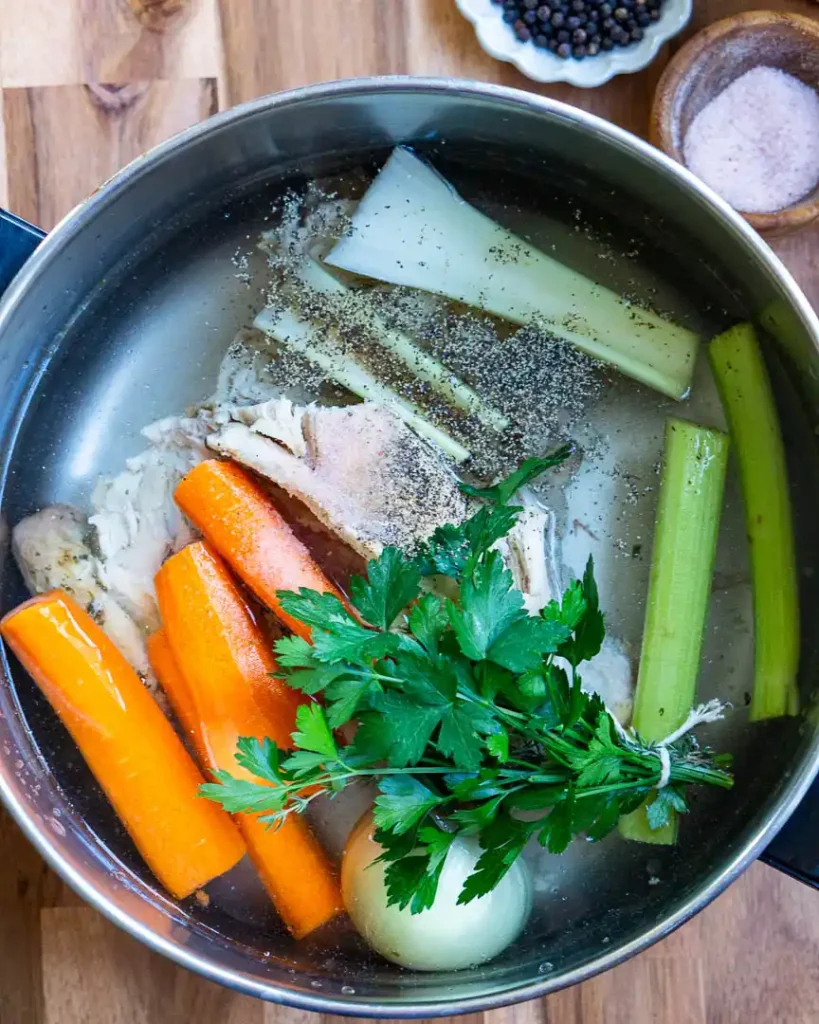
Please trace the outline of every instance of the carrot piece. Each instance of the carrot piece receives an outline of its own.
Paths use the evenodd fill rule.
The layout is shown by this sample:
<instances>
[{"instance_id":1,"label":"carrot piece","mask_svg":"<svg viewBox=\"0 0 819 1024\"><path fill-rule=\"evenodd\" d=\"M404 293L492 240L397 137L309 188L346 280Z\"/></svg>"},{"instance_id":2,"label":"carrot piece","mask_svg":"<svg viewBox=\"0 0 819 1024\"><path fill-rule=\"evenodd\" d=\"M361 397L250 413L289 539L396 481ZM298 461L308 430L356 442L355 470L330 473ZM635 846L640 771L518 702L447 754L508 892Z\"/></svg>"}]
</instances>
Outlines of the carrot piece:
<instances>
[{"instance_id":1,"label":"carrot piece","mask_svg":"<svg viewBox=\"0 0 819 1024\"><path fill-rule=\"evenodd\" d=\"M182 698L175 700L170 690L179 685L172 673L162 680L173 703L184 709L189 696L195 708L196 744L205 765L212 771L226 770L238 777L259 781L235 762L239 737L272 738L280 747L290 747L299 695L269 675L277 670L271 653L226 565L206 544L198 541L167 560L155 578L164 631L182 682ZM343 910L338 883L328 859L303 818L292 814L279 829L268 828L256 815L236 815L236 820L247 844L248 851L279 914L296 937L301 938ZM180 718L193 717L188 709L180 711Z\"/></svg>"},{"instance_id":2,"label":"carrot piece","mask_svg":"<svg viewBox=\"0 0 819 1024\"><path fill-rule=\"evenodd\" d=\"M66 593L57 589L27 601L0 621L0 632L64 723L148 866L168 891L182 899L233 867L245 853L244 842L229 815L197 795L204 779L173 729L128 662L92 618Z\"/></svg>"},{"instance_id":3,"label":"carrot piece","mask_svg":"<svg viewBox=\"0 0 819 1024\"><path fill-rule=\"evenodd\" d=\"M147 651L150 664L161 687L168 699L175 715L201 760L198 712L193 696L176 663L165 629L161 627L147 639Z\"/></svg>"},{"instance_id":4,"label":"carrot piece","mask_svg":"<svg viewBox=\"0 0 819 1024\"><path fill-rule=\"evenodd\" d=\"M199 464L184 477L175 491L175 500L187 517L195 524L215 550L227 561L236 573L288 628L309 641L311 633L308 626L283 611L277 596L279 590L297 591L301 587L341 595L315 562L306 547L295 535L264 490L238 465L228 461L208 460Z\"/></svg>"}]
</instances>

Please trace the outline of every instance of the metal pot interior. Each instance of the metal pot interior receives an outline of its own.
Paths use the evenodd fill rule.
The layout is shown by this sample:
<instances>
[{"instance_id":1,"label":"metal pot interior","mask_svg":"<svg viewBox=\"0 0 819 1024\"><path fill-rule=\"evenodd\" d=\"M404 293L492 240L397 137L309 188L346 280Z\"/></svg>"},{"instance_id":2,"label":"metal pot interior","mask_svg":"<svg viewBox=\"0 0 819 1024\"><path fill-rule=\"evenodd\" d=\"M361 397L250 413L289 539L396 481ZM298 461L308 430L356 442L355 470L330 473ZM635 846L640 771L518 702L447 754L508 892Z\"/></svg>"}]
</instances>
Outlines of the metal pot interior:
<instances>
[{"instance_id":1,"label":"metal pot interior","mask_svg":"<svg viewBox=\"0 0 819 1024\"><path fill-rule=\"evenodd\" d=\"M249 248L282 190L309 178L377 164L397 141L415 142L471 198L541 244L559 236L563 257L599 280L649 296L711 336L733 321L775 311L780 338L765 338L788 449L806 622L817 601L819 554L812 523L819 496L815 396L811 391L819 366L808 318L762 245L659 159L585 115L501 90L399 82L315 89L255 105L213 123L138 163L60 229L8 300L1 320L2 523L13 524L23 515L54 500L85 502L98 474L116 471L141 448L139 427L208 395L227 342L260 305L260 290L237 279L230 257ZM522 939L487 967L443 976L403 972L370 955L349 931L294 944L261 907L247 909L226 890L206 908L193 900L177 905L158 891L59 722L16 664L6 665L11 681L0 694L3 779L9 803L38 845L88 899L134 933L188 965L249 992L313 1008L388 1015L444 1013L523 998L587 975L657 937L716 892L761 844L765 829L782 821L815 762L815 736L803 719L749 727L742 704L750 679L752 643L745 549L732 562L737 578L715 592L700 694L731 696L736 710L708 735L712 744L734 752L737 785L731 794L698 795L677 849L631 847L612 837L597 848L586 844L563 864L545 863L535 914ZM2 611L26 597L17 572L6 557L2 575ZM804 640L802 688L809 703L818 645L809 634ZM625 418L618 458L640 449L639 423ZM739 497L732 469L726 520L742 534ZM632 558L627 568L634 588L647 578L650 520L642 563ZM620 381L612 392L615 407L631 409L638 386ZM618 258L589 262L601 237ZM610 614L627 621L627 600ZM631 555L609 566L615 574ZM697 379L708 380L704 358Z\"/></svg>"}]
</instances>

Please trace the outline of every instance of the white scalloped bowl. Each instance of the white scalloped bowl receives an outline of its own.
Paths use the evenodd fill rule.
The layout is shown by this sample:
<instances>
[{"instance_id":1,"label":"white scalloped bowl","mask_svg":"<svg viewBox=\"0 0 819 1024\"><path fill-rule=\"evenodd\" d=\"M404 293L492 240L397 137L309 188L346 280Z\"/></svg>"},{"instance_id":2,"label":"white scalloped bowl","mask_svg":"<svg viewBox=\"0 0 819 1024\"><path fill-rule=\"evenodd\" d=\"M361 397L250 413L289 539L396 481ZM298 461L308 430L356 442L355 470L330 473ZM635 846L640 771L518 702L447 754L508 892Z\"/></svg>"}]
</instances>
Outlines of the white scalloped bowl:
<instances>
[{"instance_id":1,"label":"white scalloped bowl","mask_svg":"<svg viewBox=\"0 0 819 1024\"><path fill-rule=\"evenodd\" d=\"M540 83L563 82L585 88L600 86L616 76L641 71L655 58L661 46L683 29L691 16L693 0L664 0L661 18L646 29L643 40L629 47L619 48L580 60L559 58L552 52L535 47L532 42L521 42L515 36L509 25L502 20L502 8L490 0L455 0L460 11L473 25L481 47L496 59L514 64L527 77Z\"/></svg>"}]
</instances>

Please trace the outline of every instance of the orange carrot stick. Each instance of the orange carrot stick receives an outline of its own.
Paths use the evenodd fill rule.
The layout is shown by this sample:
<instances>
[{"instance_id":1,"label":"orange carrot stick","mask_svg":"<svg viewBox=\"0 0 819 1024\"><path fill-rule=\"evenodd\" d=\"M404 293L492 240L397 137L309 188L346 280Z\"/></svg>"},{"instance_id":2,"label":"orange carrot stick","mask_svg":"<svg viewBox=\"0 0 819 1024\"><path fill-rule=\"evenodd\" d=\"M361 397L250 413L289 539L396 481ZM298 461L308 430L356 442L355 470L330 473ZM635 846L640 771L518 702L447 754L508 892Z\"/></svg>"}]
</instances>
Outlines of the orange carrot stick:
<instances>
[{"instance_id":1,"label":"orange carrot stick","mask_svg":"<svg viewBox=\"0 0 819 1024\"><path fill-rule=\"evenodd\" d=\"M277 669L268 647L226 566L205 543L194 543L170 558L157 573L156 586L163 627L182 682L183 697L175 700L170 690L176 685L172 672L163 680L173 704L184 707L189 695L195 707L198 736L196 746L210 771L226 770L238 777L259 781L235 762L239 737L272 738L280 747L289 747L300 697L269 674ZM304 936L340 912L342 905L337 879L322 849L302 817L290 815L279 829L269 828L254 815L235 816L252 859L280 915L297 939ZM191 714L180 710L180 718Z\"/></svg>"},{"instance_id":2,"label":"orange carrot stick","mask_svg":"<svg viewBox=\"0 0 819 1024\"><path fill-rule=\"evenodd\" d=\"M91 617L65 592L57 590L34 598L7 615L0 624L0 632L61 718L152 872L175 897L184 898L234 866L246 851L240 835L227 813L197 796L203 778L171 726L130 665Z\"/></svg>"},{"instance_id":3,"label":"orange carrot stick","mask_svg":"<svg viewBox=\"0 0 819 1024\"><path fill-rule=\"evenodd\" d=\"M161 687L168 698L173 711L181 726L185 735L189 738L201 761L199 720L195 700L176 663L165 629L160 627L147 639L147 651L150 664Z\"/></svg>"},{"instance_id":4,"label":"orange carrot stick","mask_svg":"<svg viewBox=\"0 0 819 1024\"><path fill-rule=\"evenodd\" d=\"M310 640L310 628L284 612L276 595L279 590L297 591L301 587L341 595L314 561L305 545L298 539L262 488L241 468L233 462L207 460L190 471L175 490L175 500L185 514L201 531L212 546L230 565L237 574L289 629Z\"/></svg>"}]
</instances>

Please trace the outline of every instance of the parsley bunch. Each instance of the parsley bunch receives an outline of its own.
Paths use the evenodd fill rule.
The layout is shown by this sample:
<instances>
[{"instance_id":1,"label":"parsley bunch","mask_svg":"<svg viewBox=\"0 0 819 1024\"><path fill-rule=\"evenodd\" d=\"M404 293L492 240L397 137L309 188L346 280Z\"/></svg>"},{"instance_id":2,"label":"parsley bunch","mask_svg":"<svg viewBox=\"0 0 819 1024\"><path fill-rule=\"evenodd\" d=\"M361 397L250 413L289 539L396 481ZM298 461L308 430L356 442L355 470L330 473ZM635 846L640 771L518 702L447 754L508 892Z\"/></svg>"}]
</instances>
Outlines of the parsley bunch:
<instances>
[{"instance_id":1,"label":"parsley bunch","mask_svg":"<svg viewBox=\"0 0 819 1024\"><path fill-rule=\"evenodd\" d=\"M324 793L335 794L358 778L374 779L379 791L374 804L375 839L384 847L388 902L418 913L432 904L449 847L458 835L475 836L483 852L458 898L462 904L493 890L533 836L552 853L561 853L577 833L597 841L614 829L620 816L639 807L660 780L663 769L655 747L618 729L600 697L583 692L579 666L599 652L605 633L591 558L583 577L532 617L494 544L508 534L522 509L506 504L522 483L571 454L569 447L541 460L528 460L508 482L468 492L487 501L466 523L440 527L413 558L390 546L350 583L350 610L337 597L306 589L278 594L284 610L312 628L312 644L294 635L276 642L279 677L292 687L322 700L299 708L292 750L281 750L270 739L241 738L236 759L258 782L222 771L201 791L232 813L256 813L274 826ZM661 828L672 811L685 812L687 784L732 785L724 757L713 757L688 735L670 747L670 780L648 807L651 828ZM343 743L335 731L350 722L358 723L352 739Z\"/></svg>"}]
</instances>

